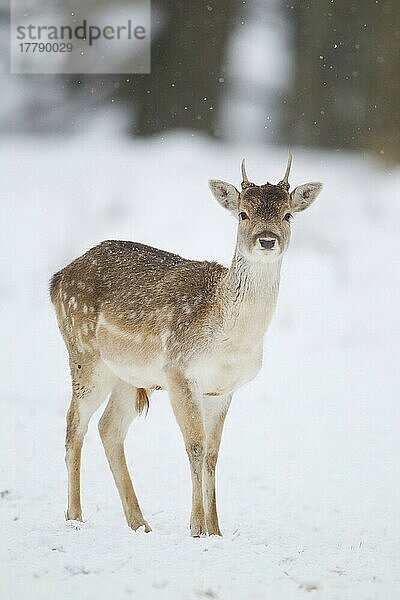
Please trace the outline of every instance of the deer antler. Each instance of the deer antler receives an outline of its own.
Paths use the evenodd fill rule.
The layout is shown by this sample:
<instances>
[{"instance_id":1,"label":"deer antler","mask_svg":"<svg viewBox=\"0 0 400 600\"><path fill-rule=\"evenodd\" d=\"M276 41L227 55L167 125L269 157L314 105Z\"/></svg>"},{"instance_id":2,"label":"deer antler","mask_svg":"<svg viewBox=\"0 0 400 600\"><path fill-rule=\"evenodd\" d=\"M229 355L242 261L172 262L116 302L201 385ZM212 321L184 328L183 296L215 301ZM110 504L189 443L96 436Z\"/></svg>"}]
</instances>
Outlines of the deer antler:
<instances>
[{"instance_id":1,"label":"deer antler","mask_svg":"<svg viewBox=\"0 0 400 600\"><path fill-rule=\"evenodd\" d=\"M292 161L292 155L289 149L288 156L288 160L286 169L284 177L281 181L279 181L277 185L281 186L287 190L289 190L290 186L288 179L289 177Z\"/></svg>"},{"instance_id":2,"label":"deer antler","mask_svg":"<svg viewBox=\"0 0 400 600\"><path fill-rule=\"evenodd\" d=\"M244 157L241 164L242 180L241 186L243 191L250 187L256 186L255 185L255 184L249 181L247 175L245 165L245 160Z\"/></svg>"}]
</instances>

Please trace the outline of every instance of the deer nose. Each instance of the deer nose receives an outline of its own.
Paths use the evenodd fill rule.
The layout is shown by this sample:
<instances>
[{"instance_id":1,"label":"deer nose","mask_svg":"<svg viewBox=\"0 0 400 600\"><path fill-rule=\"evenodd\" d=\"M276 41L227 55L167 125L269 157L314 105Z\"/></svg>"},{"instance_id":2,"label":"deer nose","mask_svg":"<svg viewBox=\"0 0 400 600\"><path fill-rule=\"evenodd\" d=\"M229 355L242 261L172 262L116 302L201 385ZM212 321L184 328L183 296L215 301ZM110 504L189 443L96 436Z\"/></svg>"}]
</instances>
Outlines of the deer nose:
<instances>
[{"instance_id":1,"label":"deer nose","mask_svg":"<svg viewBox=\"0 0 400 600\"><path fill-rule=\"evenodd\" d=\"M261 247L264 249L270 250L274 248L276 242L276 238L272 238L268 237L269 238L259 238L259 242Z\"/></svg>"}]
</instances>

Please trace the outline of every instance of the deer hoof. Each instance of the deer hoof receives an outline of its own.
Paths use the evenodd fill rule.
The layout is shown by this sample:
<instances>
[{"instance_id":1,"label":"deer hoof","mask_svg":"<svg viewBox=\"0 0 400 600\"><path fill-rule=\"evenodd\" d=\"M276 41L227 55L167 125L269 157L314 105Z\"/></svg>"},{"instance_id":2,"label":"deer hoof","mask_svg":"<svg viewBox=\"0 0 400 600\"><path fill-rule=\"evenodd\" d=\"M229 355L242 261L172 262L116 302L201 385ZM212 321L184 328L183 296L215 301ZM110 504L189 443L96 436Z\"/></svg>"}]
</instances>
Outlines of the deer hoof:
<instances>
[{"instance_id":1,"label":"deer hoof","mask_svg":"<svg viewBox=\"0 0 400 600\"><path fill-rule=\"evenodd\" d=\"M213 535L222 537L222 534L219 528L219 527L215 528L208 528L208 534L209 536Z\"/></svg>"},{"instance_id":2,"label":"deer hoof","mask_svg":"<svg viewBox=\"0 0 400 600\"><path fill-rule=\"evenodd\" d=\"M200 522L201 523L192 523L190 526L190 531L191 537L196 537L194 538L202 537L208 534L207 533L207 532L204 524Z\"/></svg>"},{"instance_id":3,"label":"deer hoof","mask_svg":"<svg viewBox=\"0 0 400 600\"><path fill-rule=\"evenodd\" d=\"M144 528L144 532L147 533L151 532L152 530L148 523L144 519L142 520L134 520L129 523L129 527L133 530L136 531L142 528Z\"/></svg>"},{"instance_id":4,"label":"deer hoof","mask_svg":"<svg viewBox=\"0 0 400 600\"><path fill-rule=\"evenodd\" d=\"M77 510L73 511L72 510L68 510L64 513L66 521L75 521L83 523L83 519L82 512L81 510Z\"/></svg>"}]
</instances>

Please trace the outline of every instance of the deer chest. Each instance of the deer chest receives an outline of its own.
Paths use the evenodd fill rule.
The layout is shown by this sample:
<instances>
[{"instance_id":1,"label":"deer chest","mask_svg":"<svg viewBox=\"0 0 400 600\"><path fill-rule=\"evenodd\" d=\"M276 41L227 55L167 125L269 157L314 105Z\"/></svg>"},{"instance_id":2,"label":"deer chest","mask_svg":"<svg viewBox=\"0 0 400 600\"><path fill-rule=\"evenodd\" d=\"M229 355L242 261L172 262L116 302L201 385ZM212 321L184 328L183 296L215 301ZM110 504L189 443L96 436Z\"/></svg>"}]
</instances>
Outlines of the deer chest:
<instances>
[{"instance_id":1,"label":"deer chest","mask_svg":"<svg viewBox=\"0 0 400 600\"><path fill-rule=\"evenodd\" d=\"M206 354L199 358L194 364L191 369L190 375L198 381L204 394L213 395L226 395L233 392L255 377L261 368L262 364L262 345L255 347L246 349L246 352L240 351L236 348L223 346L220 350L216 350Z\"/></svg>"}]
</instances>

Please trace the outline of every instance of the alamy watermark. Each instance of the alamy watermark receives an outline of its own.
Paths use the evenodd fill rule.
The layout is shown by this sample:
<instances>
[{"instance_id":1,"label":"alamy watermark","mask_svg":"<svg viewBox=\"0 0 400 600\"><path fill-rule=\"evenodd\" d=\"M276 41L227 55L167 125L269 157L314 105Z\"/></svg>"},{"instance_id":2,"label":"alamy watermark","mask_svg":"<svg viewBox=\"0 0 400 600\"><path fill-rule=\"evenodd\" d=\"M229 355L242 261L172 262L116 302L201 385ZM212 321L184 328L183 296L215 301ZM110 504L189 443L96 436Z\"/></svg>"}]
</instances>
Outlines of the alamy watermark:
<instances>
[{"instance_id":1,"label":"alamy watermark","mask_svg":"<svg viewBox=\"0 0 400 600\"><path fill-rule=\"evenodd\" d=\"M11 53L11 73L150 73L150 0L118 0L112 3L108 2L104 4L90 0L80 1L78 7L72 7L74 3L61 0L54 0L51 5L43 0L11 0L11 28L10 33Z\"/></svg>"}]
</instances>

